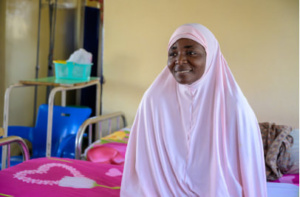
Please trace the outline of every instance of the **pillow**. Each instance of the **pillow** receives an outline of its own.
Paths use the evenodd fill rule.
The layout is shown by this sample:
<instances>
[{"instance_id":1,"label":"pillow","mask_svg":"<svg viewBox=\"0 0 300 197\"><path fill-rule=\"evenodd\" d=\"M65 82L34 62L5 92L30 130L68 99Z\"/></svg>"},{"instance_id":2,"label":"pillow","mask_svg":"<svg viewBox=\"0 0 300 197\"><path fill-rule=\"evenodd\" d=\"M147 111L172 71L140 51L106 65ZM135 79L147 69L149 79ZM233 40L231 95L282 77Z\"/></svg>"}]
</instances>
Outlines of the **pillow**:
<instances>
[{"instance_id":1,"label":"pillow","mask_svg":"<svg viewBox=\"0 0 300 197\"><path fill-rule=\"evenodd\" d=\"M290 150L291 157L291 161L293 162L292 168L288 170L286 174L299 174L299 129L295 129L291 131L290 135L293 137L294 141L294 142Z\"/></svg>"},{"instance_id":2,"label":"pillow","mask_svg":"<svg viewBox=\"0 0 300 197\"><path fill-rule=\"evenodd\" d=\"M119 164L123 164L124 162L124 156L120 154L120 152L114 148L112 147L106 146L105 144L103 145L97 145L90 149L89 150L87 153L87 161L90 161L96 163L102 163Z\"/></svg>"},{"instance_id":3,"label":"pillow","mask_svg":"<svg viewBox=\"0 0 300 197\"><path fill-rule=\"evenodd\" d=\"M130 128L124 128L122 129L114 132L109 135L104 137L99 140L96 141L87 147L84 152L84 158L89 161L100 163L122 164L124 163L125 154L129 136L130 130Z\"/></svg>"}]
</instances>

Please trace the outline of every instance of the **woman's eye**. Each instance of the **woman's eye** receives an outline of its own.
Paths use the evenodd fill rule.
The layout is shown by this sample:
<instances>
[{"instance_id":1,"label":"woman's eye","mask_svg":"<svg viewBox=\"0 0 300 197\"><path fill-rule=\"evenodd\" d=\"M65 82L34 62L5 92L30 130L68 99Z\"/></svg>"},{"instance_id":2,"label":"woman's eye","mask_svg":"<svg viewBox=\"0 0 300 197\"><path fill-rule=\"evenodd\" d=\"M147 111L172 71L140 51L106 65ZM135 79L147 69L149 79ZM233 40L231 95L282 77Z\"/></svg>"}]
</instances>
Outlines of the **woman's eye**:
<instances>
[{"instance_id":1,"label":"woman's eye","mask_svg":"<svg viewBox=\"0 0 300 197\"><path fill-rule=\"evenodd\" d=\"M196 52L192 51L187 51L187 54L190 55L196 55Z\"/></svg>"},{"instance_id":2,"label":"woman's eye","mask_svg":"<svg viewBox=\"0 0 300 197\"><path fill-rule=\"evenodd\" d=\"M177 53L173 52L168 54L170 55L168 56L172 57L176 57L177 55Z\"/></svg>"}]
</instances>

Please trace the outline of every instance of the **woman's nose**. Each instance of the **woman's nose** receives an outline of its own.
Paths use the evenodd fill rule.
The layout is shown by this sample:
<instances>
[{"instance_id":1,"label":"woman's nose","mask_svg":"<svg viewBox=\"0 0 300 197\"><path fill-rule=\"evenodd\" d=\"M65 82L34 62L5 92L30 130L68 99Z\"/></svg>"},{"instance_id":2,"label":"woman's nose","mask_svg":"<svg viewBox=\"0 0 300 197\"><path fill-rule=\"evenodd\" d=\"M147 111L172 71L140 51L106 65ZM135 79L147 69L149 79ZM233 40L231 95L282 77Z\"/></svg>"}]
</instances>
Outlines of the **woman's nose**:
<instances>
[{"instance_id":1,"label":"woman's nose","mask_svg":"<svg viewBox=\"0 0 300 197\"><path fill-rule=\"evenodd\" d=\"M176 65L177 64L181 65L187 63L187 58L185 54L178 54L176 61Z\"/></svg>"}]
</instances>

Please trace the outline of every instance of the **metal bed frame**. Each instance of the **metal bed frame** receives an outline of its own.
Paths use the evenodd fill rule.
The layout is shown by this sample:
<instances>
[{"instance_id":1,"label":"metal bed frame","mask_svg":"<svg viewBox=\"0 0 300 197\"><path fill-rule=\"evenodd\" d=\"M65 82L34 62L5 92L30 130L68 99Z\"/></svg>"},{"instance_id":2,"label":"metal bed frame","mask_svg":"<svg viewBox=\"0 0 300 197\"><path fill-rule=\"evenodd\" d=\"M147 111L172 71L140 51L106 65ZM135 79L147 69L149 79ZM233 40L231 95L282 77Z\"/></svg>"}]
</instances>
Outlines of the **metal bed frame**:
<instances>
[{"instance_id":1,"label":"metal bed frame","mask_svg":"<svg viewBox=\"0 0 300 197\"><path fill-rule=\"evenodd\" d=\"M103 115L96 116L89 118L85 121L83 123L78 130L76 137L75 146L75 159L79 159L79 160L84 158L82 154L82 146L83 136L86 131L86 129L88 129L88 133L89 145L92 143L92 139L93 125L96 125L96 131L98 131L96 134L96 140L101 139L102 135L105 131L109 133L109 134L114 131L116 131L127 126L126 118L125 117L124 113L120 112L116 112L111 114ZM10 144L16 142L21 146L21 148L23 156L23 160L26 161L30 159L30 155L29 150L25 142L21 137L15 136L8 136L10 137L6 137L0 138L0 146L8 145L7 146L7 167L10 167Z\"/></svg>"},{"instance_id":2,"label":"metal bed frame","mask_svg":"<svg viewBox=\"0 0 300 197\"><path fill-rule=\"evenodd\" d=\"M115 113L104 115L92 117L88 119L82 124L78 130L75 143L75 159L82 159L82 147L83 135L88 126L88 133L89 133L88 137L89 141L89 146L92 142L92 135L93 125L96 125L96 131L99 131L96 133L96 137L95 141L102 138L102 135L104 130L108 131L109 135L112 131L116 131L127 126L126 118L125 117L124 113L120 112L115 112Z\"/></svg>"},{"instance_id":3,"label":"metal bed frame","mask_svg":"<svg viewBox=\"0 0 300 197\"><path fill-rule=\"evenodd\" d=\"M10 167L10 144L13 143L18 143L21 147L22 152L23 156L23 160L26 161L30 159L30 155L29 150L25 142L21 137L15 136L7 136L9 137L4 137L0 139L0 146L8 145L7 146L7 150L8 154L7 159L7 167Z\"/></svg>"}]
</instances>

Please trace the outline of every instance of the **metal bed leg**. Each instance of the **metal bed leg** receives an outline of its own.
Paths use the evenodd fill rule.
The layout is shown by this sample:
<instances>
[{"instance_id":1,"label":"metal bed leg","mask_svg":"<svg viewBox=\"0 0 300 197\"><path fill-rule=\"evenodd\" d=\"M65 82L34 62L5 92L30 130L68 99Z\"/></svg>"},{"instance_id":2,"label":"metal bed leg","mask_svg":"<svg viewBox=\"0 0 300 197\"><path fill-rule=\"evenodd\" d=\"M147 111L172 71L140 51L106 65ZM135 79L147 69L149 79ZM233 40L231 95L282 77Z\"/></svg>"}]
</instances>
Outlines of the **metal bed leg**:
<instances>
[{"instance_id":1,"label":"metal bed leg","mask_svg":"<svg viewBox=\"0 0 300 197\"><path fill-rule=\"evenodd\" d=\"M25 85L18 83L17 84L11 85L6 89L5 93L4 104L3 121L3 127L4 133L3 137L7 137L8 131L8 127L9 109L9 100L10 94L13 88L17 87L21 87ZM7 147L5 146L3 146L2 151L2 168L0 169L5 169L6 167L7 149Z\"/></svg>"}]
</instances>

